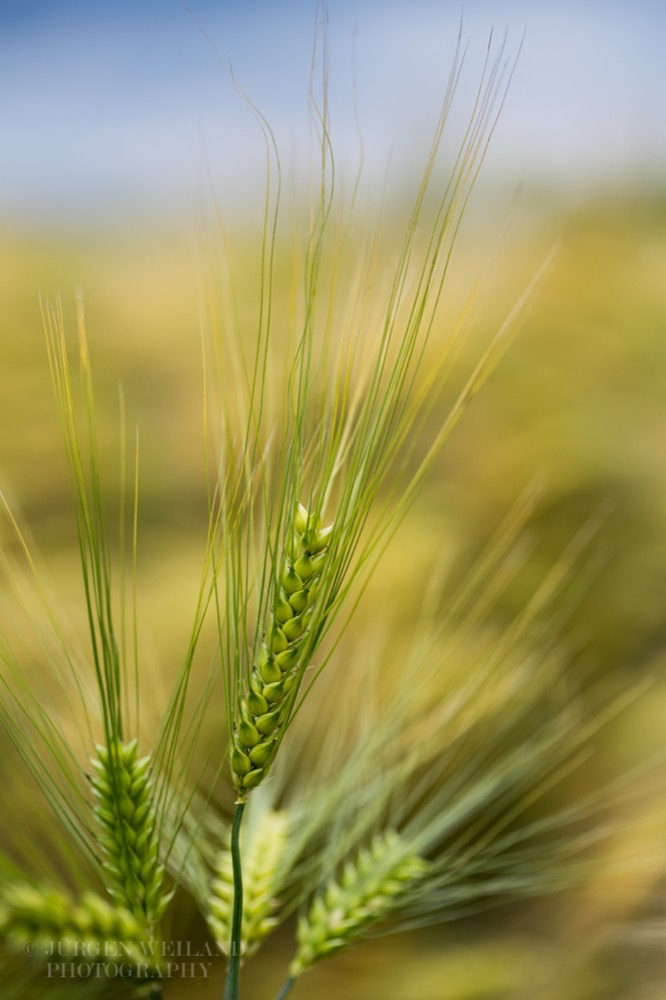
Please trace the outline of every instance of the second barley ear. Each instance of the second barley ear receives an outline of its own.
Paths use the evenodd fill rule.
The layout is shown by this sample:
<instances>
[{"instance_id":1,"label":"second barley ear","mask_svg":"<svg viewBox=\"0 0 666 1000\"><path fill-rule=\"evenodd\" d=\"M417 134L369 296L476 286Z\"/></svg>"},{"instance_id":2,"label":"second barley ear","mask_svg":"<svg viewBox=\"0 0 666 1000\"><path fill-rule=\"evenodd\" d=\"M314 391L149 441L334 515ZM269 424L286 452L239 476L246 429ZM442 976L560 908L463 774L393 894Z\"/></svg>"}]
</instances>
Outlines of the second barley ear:
<instances>
[{"instance_id":1,"label":"second barley ear","mask_svg":"<svg viewBox=\"0 0 666 1000\"><path fill-rule=\"evenodd\" d=\"M124 744L117 740L108 747L97 746L98 758L91 761L94 769L92 785L96 800L95 812L100 828L98 840L102 850L109 894L117 904L127 909L145 926L150 928L159 920L173 894L164 890L165 869L159 858L159 842L149 756L137 758L137 741Z\"/></svg>"}]
</instances>

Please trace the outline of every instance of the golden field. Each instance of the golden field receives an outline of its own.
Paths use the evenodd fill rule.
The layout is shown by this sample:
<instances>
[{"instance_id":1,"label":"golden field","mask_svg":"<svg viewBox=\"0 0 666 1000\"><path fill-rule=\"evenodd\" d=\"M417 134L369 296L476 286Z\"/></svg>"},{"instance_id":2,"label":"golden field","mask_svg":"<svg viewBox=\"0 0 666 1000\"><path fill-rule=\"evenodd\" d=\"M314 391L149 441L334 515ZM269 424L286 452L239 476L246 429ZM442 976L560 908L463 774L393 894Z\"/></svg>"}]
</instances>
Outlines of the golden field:
<instances>
[{"instance_id":1,"label":"golden field","mask_svg":"<svg viewBox=\"0 0 666 1000\"><path fill-rule=\"evenodd\" d=\"M491 626L501 634L578 531L594 523L591 541L574 569L555 621L572 691L620 692L648 678L652 685L598 737L589 782L638 764L660 750L666 705L664 597L666 585L666 201L659 195L620 191L568 210L539 204L518 215L499 240L500 223L474 219L459 241L434 339L444 339L468 300L467 333L440 401L428 418L436 428L476 359L546 257L551 262L520 317L514 340L436 461L363 599L344 646L352 649L376 623L376 607L385 609L381 627L398 650L408 639L430 571L442 565L452 593L516 499L538 478L540 494L521 536L526 559L493 608ZM131 451L136 427L140 439L138 604L145 668L168 690L187 641L206 540L201 264L196 233L168 229L99 235L6 233L0 238L0 487L32 537L66 617L86 635L69 481L51 391L39 300L60 296L75 350L75 293L83 289L109 520L114 525L119 513L119 386L123 397ZM505 997L657 1000L666 922L662 842L664 803L654 798L622 816L620 833L610 848L635 859L592 875L580 892L521 908L500 909L453 924L363 944L313 971L294 992L294 997L344 995L350 1000L478 1000ZM260 232L231 232L240 315L251 330ZM291 935L284 927L247 972L247 1000L278 984ZM225 751L222 703L211 703L205 722L206 742ZM178 933L200 938L202 925L185 910ZM202 672L215 655L211 631L202 645ZM222 970L210 988L198 981L197 996L219 996ZM192 995L186 983L175 983L164 990L174 1000ZM35 818L33 834L48 848ZM157 712L163 691L153 685ZM25 815L41 815L37 804Z\"/></svg>"}]
</instances>

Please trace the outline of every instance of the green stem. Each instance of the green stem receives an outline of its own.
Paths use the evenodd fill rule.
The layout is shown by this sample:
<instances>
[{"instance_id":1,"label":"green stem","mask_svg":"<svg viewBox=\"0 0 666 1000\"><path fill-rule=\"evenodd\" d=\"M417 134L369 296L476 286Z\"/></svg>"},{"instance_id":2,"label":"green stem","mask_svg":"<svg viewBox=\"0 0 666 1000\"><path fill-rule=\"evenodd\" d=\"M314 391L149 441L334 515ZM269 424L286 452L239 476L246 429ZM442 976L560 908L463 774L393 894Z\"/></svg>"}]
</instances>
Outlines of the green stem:
<instances>
[{"instance_id":1,"label":"green stem","mask_svg":"<svg viewBox=\"0 0 666 1000\"><path fill-rule=\"evenodd\" d=\"M241 822L245 805L244 801L236 802L231 838L231 849L234 892L229 964L225 987L224 1000L239 1000L240 959L241 959L243 899L242 874L240 850L240 832Z\"/></svg>"},{"instance_id":2,"label":"green stem","mask_svg":"<svg viewBox=\"0 0 666 1000\"><path fill-rule=\"evenodd\" d=\"M163 992L162 988L161 983L156 983L152 985L151 990L149 996L149 1000L163 1000Z\"/></svg>"},{"instance_id":3,"label":"green stem","mask_svg":"<svg viewBox=\"0 0 666 1000\"><path fill-rule=\"evenodd\" d=\"M296 982L296 977L289 976L283 985L279 993L274 1000L284 1000L290 992Z\"/></svg>"}]
</instances>

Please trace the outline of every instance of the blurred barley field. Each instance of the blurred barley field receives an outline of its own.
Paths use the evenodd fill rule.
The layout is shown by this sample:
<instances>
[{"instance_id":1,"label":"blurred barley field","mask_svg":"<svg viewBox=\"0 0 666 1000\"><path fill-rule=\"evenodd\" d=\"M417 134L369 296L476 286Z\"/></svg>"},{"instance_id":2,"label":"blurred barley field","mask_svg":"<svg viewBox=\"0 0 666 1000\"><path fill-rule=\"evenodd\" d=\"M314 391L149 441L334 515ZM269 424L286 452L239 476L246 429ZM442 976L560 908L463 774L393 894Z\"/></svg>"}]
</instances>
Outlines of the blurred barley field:
<instances>
[{"instance_id":1,"label":"blurred barley field","mask_svg":"<svg viewBox=\"0 0 666 1000\"><path fill-rule=\"evenodd\" d=\"M460 239L435 337L444 338L471 294L466 338L455 363L452 381L428 419L436 428L465 374L549 253L554 257L522 316L515 339L428 474L423 490L387 551L344 644L352 648L366 638L380 608L396 651L408 638L430 569L441 568L453 592L519 495L538 478L540 494L524 531L525 561L494 607L492 625L500 632L529 598L538 581L582 527L596 527L557 612L558 642L566 653L571 690L618 692L649 678L652 685L599 736L587 782L640 763L661 748L666 704L666 280L666 197L623 190L568 209L539 204L522 214L503 237L477 217ZM185 231L125 231L105 236L7 231L0 238L0 487L28 527L67 619L85 637L85 622L69 481L52 396L38 298L59 295L74 344L76 288L83 289L109 520L119 513L119 391L121 385L129 439L140 429L138 593L142 648L166 691L179 666L197 591L207 524L203 437L204 418L201 331L201 270L196 237ZM609 849L629 858L590 878L580 892L520 909L508 907L456 923L361 945L310 973L294 996L362 1000L478 1000L483 998L656 999L663 996L666 894L662 845L664 803L652 799L621 817L621 834ZM231 233L240 312L252 313L260 233L249 230ZM247 1000L278 984L292 935L288 926L268 943L258 964L246 972ZM205 718L205 743L225 745L222 701ZM179 933L197 940L205 933L199 920L184 907L178 914ZM222 969L214 983L197 982L197 996L219 996ZM201 645L202 671L215 655L212 633ZM183 982L166 989L167 999L191 996ZM44 820L25 807L36 837ZM399 652L389 668L399 670Z\"/></svg>"}]
</instances>

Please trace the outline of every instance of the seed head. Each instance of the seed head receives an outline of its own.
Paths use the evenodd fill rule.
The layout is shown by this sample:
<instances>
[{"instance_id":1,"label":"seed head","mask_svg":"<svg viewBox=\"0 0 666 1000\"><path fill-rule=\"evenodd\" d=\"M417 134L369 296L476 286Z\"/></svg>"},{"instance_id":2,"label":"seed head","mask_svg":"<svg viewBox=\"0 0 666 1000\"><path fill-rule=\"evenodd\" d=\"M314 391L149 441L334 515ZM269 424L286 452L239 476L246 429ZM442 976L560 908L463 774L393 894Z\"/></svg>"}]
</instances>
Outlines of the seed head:
<instances>
[{"instance_id":1,"label":"seed head","mask_svg":"<svg viewBox=\"0 0 666 1000\"><path fill-rule=\"evenodd\" d=\"M394 910L413 883L426 873L427 863L410 849L395 832L387 832L374 838L369 848L360 851L355 860L347 863L339 880L331 879L315 898L308 913L298 921L298 951L290 967L290 976L297 977L321 959L345 948L359 938L367 928L383 919Z\"/></svg>"},{"instance_id":2,"label":"seed head","mask_svg":"<svg viewBox=\"0 0 666 1000\"><path fill-rule=\"evenodd\" d=\"M314 588L324 568L333 525L320 529L318 518L312 517L300 502L296 508L293 521L293 537L284 556L263 641L247 681L247 690L241 701L240 718L232 739L231 766L234 783L240 795L259 785L268 772L278 749L282 727L288 719L290 700L307 664L303 662L304 641L310 625L314 599Z\"/></svg>"},{"instance_id":3,"label":"seed head","mask_svg":"<svg viewBox=\"0 0 666 1000\"><path fill-rule=\"evenodd\" d=\"M160 918L173 894L164 892L165 870L159 859L159 846L149 756L137 759L137 741L126 744L116 741L109 747L97 746L98 758L92 760L94 772L92 778L93 792L97 801L95 809L101 832L98 838L105 858L104 866L108 882L108 891L117 904L129 910L148 929ZM239 770L243 762L239 759Z\"/></svg>"},{"instance_id":4,"label":"seed head","mask_svg":"<svg viewBox=\"0 0 666 1000\"><path fill-rule=\"evenodd\" d=\"M0 935L10 949L25 955L26 946L31 945L36 955L53 947L53 942L58 942L59 955L67 955L68 944L75 950L82 941L98 947L89 948L89 954L105 955L105 942L122 943L127 960L146 967L148 950L142 947L148 940L145 927L127 908L109 902L91 892L84 893L78 901L62 891L48 887L35 886L26 882L9 884L0 889Z\"/></svg>"}]
</instances>

